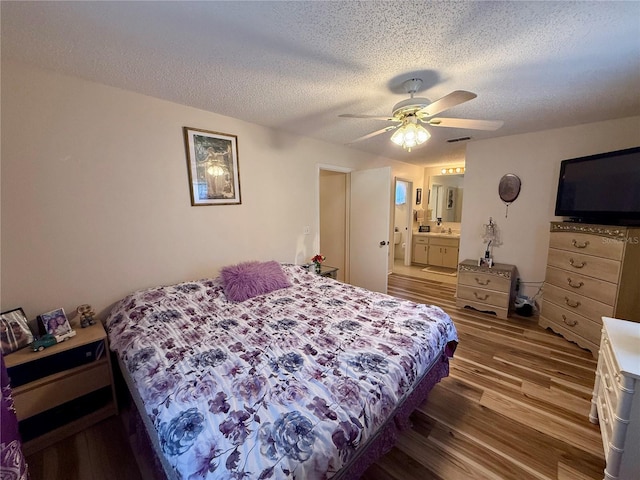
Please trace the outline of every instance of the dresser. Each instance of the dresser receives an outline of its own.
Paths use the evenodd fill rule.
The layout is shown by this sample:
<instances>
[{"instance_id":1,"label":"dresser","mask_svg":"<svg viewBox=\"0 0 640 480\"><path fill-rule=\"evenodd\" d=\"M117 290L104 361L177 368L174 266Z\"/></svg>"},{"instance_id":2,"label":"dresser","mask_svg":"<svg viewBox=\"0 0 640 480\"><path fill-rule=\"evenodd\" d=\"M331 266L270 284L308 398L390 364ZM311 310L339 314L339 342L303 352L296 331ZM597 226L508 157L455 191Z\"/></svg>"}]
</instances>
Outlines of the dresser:
<instances>
[{"instance_id":1,"label":"dresser","mask_svg":"<svg viewBox=\"0 0 640 480\"><path fill-rule=\"evenodd\" d=\"M595 382L589 418L592 423L599 423L603 442L606 464L604 480L630 480L640 478L640 323L632 322L604 317Z\"/></svg>"},{"instance_id":2,"label":"dresser","mask_svg":"<svg viewBox=\"0 0 640 480\"><path fill-rule=\"evenodd\" d=\"M499 318L507 318L515 297L515 284L517 276L516 266L508 264L496 263L491 267L479 266L477 260L465 260L458 265L458 279L456 295L456 306L461 307L471 307L479 311L495 313Z\"/></svg>"},{"instance_id":3,"label":"dresser","mask_svg":"<svg viewBox=\"0 0 640 480\"><path fill-rule=\"evenodd\" d=\"M601 318L605 316L640 321L640 228L624 227L564 222L552 222L544 288L539 325L552 330L597 355L602 326Z\"/></svg>"}]
</instances>

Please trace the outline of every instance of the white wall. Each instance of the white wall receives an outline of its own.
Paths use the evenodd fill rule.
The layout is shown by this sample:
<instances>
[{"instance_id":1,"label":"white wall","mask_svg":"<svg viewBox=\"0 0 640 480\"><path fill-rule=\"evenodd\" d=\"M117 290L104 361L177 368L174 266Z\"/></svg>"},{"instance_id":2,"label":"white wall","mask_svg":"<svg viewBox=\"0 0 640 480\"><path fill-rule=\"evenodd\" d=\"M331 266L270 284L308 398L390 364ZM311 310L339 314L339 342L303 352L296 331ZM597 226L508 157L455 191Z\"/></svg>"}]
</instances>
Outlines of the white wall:
<instances>
[{"instance_id":1,"label":"white wall","mask_svg":"<svg viewBox=\"0 0 640 480\"><path fill-rule=\"evenodd\" d=\"M318 203L317 164L331 164L358 170L391 164L395 174L422 178L422 169L343 147L289 134L193 108L11 62L2 61L1 309L5 310L21 306L30 318L61 306L70 314L78 304L91 303L102 317L114 302L136 289L217 275L218 268L238 261L274 259L285 262L306 263L317 247ZM237 135L242 205L191 207L182 127L186 126ZM303 235L303 226L311 226L311 235Z\"/></svg>"},{"instance_id":2,"label":"white wall","mask_svg":"<svg viewBox=\"0 0 640 480\"><path fill-rule=\"evenodd\" d=\"M460 251L460 260L477 258L483 255L486 246L482 241L483 224L488 223L490 216L497 222L503 244L493 250L494 261L516 265L524 282L540 282L544 281L549 235L549 221L561 219L554 216L556 193L560 162L566 159L622 149L640 145L640 117L627 118L469 143L467 149L464 189L465 193L462 216L463 222ZM504 218L506 208L498 196L498 184L501 177L509 172L520 176L522 184L520 196L508 209L508 217ZM536 293L538 287L528 286L524 292L528 296Z\"/></svg>"}]
</instances>

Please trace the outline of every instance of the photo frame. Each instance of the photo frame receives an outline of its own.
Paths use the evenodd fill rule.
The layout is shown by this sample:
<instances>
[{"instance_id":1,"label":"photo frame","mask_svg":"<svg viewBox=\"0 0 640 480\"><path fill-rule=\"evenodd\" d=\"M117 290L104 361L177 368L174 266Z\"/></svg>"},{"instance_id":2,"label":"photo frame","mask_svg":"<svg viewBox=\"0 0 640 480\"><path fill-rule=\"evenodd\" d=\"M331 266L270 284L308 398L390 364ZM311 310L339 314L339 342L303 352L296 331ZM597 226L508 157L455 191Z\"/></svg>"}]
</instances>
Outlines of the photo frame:
<instances>
[{"instance_id":1,"label":"photo frame","mask_svg":"<svg viewBox=\"0 0 640 480\"><path fill-rule=\"evenodd\" d=\"M416 205L420 205L422 202L422 188L417 188L416 191Z\"/></svg>"},{"instance_id":2,"label":"photo frame","mask_svg":"<svg viewBox=\"0 0 640 480\"><path fill-rule=\"evenodd\" d=\"M67 336L72 333L72 330L63 308L57 309L40 315L39 318L43 326L46 333L53 335L57 337L63 336Z\"/></svg>"},{"instance_id":3,"label":"photo frame","mask_svg":"<svg viewBox=\"0 0 640 480\"><path fill-rule=\"evenodd\" d=\"M228 134L187 127L183 127L185 146L186 150L191 201L191 206L216 205L228 205L241 204L237 136Z\"/></svg>"},{"instance_id":4,"label":"photo frame","mask_svg":"<svg viewBox=\"0 0 640 480\"><path fill-rule=\"evenodd\" d=\"M0 347L3 355L7 355L17 350L25 347L33 342L34 337L28 324L28 320L22 308L17 308L12 310L7 311L0 314Z\"/></svg>"},{"instance_id":5,"label":"photo frame","mask_svg":"<svg viewBox=\"0 0 640 480\"><path fill-rule=\"evenodd\" d=\"M456 192L454 188L450 187L447 188L446 205L446 209L450 210L455 208L455 194Z\"/></svg>"},{"instance_id":6,"label":"photo frame","mask_svg":"<svg viewBox=\"0 0 640 480\"><path fill-rule=\"evenodd\" d=\"M479 259L478 266L482 266L490 268L493 266L493 258L491 257L480 257Z\"/></svg>"}]
</instances>

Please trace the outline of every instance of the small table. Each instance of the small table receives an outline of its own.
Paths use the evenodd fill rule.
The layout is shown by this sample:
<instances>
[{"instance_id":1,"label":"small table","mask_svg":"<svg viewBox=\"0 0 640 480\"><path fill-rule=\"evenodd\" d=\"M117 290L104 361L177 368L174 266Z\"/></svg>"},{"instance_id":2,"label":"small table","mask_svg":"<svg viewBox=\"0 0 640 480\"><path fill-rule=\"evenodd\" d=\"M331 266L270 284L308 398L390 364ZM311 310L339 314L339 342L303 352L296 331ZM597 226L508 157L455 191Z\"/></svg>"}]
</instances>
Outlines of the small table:
<instances>
[{"instance_id":1,"label":"small table","mask_svg":"<svg viewBox=\"0 0 640 480\"><path fill-rule=\"evenodd\" d=\"M329 277L327 278L337 279L337 273L339 269L336 267L321 265L320 267L320 271L318 274L323 277ZM311 264L309 267L309 271L315 272L315 265Z\"/></svg>"},{"instance_id":2,"label":"small table","mask_svg":"<svg viewBox=\"0 0 640 480\"><path fill-rule=\"evenodd\" d=\"M319 274L324 277L332 278L333 279L337 279L337 273L339 269L336 267L321 265L320 272Z\"/></svg>"}]
</instances>

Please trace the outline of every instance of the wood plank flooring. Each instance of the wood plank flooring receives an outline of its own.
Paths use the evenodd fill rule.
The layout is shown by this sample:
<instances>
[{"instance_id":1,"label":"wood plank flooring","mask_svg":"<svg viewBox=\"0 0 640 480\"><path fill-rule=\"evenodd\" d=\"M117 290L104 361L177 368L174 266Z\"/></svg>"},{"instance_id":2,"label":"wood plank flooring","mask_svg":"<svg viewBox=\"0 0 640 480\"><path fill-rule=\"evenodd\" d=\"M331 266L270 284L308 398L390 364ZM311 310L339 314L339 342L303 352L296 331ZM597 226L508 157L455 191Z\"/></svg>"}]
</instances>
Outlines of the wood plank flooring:
<instances>
[{"instance_id":1,"label":"wood plank flooring","mask_svg":"<svg viewBox=\"0 0 640 480\"><path fill-rule=\"evenodd\" d=\"M563 480L602 480L605 463L599 428L589 422L588 417L596 364L590 353L556 335L537 326L535 319L513 318L506 320L455 306L455 285L393 273L389 278L389 294L418 302L439 305L452 317L459 333L460 343L451 364L450 375L434 388L427 400L412 416L413 427L402 434L395 448L368 470L362 480L552 479ZM122 422L114 417L27 458L33 480L138 480L144 477L136 465Z\"/></svg>"},{"instance_id":2,"label":"wood plank flooring","mask_svg":"<svg viewBox=\"0 0 640 480\"><path fill-rule=\"evenodd\" d=\"M412 416L413 428L405 432L394 449L366 472L363 480L386 480L517 479L602 480L605 463L599 427L591 424L588 420L596 363L589 352L538 326L535 319L517 317L506 320L455 306L455 285L441 283L394 274L389 277L389 294L414 301L439 305L452 317L458 331L460 343L451 364L450 375L434 388L427 400Z\"/></svg>"}]
</instances>

